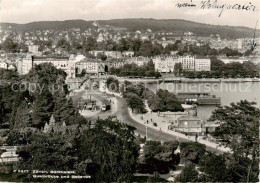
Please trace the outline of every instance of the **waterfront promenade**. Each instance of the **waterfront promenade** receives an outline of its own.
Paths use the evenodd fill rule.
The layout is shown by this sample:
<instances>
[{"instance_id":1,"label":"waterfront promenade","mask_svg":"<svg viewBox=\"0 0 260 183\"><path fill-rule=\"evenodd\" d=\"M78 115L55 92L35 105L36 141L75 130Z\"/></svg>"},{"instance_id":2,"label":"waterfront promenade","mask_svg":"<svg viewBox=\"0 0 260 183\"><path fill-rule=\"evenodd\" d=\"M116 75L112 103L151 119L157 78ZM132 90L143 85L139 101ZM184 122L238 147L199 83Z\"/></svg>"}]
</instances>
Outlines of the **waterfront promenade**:
<instances>
[{"instance_id":1,"label":"waterfront promenade","mask_svg":"<svg viewBox=\"0 0 260 183\"><path fill-rule=\"evenodd\" d=\"M176 140L193 141L195 142L196 140L194 136L187 136L184 134L170 130L169 131L166 127L165 123L161 121L160 123L158 119L155 119L158 125L156 126L153 125L153 123L145 123L145 121L146 120L149 120L152 118L150 117L144 117L144 121L143 119L140 119L140 115L134 115L131 110L130 108L127 108L127 111L131 119L136 122L143 126L145 126L145 130L146 130L144 134L148 134L147 137L149 140L149 130L156 131L158 132L156 133L166 134L174 137ZM202 137L198 137L197 142L202 143L200 144L205 144L208 148L213 149L217 151L219 151L223 153L226 152L231 152L230 148L221 146L220 145L213 142L207 141L208 140L203 140ZM108 94L113 95L117 97L122 98L122 96L118 93L110 92L106 87L105 89L104 85L102 81L100 87L101 92L107 93ZM148 111L147 115L150 116L149 112ZM118 106L121 107L125 107L127 106Z\"/></svg>"},{"instance_id":2,"label":"waterfront promenade","mask_svg":"<svg viewBox=\"0 0 260 183\"><path fill-rule=\"evenodd\" d=\"M136 82L153 83L168 82L187 83L222 83L220 82L229 83L233 83L250 82L260 82L260 78L200 78L202 79L196 78L195 79L180 77L166 77L155 79L157 78L135 78L119 77L115 77L121 82L128 81L132 82Z\"/></svg>"}]
</instances>

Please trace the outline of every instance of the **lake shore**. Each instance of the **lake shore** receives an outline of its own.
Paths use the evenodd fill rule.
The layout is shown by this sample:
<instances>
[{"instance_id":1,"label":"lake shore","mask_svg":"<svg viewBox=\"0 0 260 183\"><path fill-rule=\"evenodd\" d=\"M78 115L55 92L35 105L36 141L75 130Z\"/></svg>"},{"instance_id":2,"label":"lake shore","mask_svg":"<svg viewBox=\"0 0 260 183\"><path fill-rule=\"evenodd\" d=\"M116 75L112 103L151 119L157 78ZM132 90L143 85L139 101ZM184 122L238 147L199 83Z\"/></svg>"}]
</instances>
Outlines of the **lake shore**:
<instances>
[{"instance_id":1,"label":"lake shore","mask_svg":"<svg viewBox=\"0 0 260 183\"><path fill-rule=\"evenodd\" d=\"M195 79L185 78L179 78L175 77L169 78L161 78L157 79L147 78L133 78L121 77L117 77L117 79L121 82L127 81L134 82L142 82L151 84L154 83L168 82L185 83L222 83L220 82L228 83L232 83L251 82L260 82L260 78L217 78L219 79L211 78L204 78L200 79L196 78Z\"/></svg>"}]
</instances>

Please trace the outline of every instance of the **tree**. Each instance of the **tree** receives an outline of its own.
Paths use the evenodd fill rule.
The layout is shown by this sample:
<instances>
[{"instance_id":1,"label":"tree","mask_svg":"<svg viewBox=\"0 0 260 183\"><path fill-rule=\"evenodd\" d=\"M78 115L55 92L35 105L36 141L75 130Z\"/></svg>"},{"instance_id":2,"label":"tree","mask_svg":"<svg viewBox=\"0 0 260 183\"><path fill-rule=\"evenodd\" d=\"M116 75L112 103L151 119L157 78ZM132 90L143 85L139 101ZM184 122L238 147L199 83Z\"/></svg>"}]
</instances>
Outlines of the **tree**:
<instances>
[{"instance_id":1,"label":"tree","mask_svg":"<svg viewBox=\"0 0 260 183\"><path fill-rule=\"evenodd\" d=\"M227 47L224 48L220 50L219 49L219 54L224 54L229 57L230 56L242 56L243 54L239 52L237 51L239 50L233 50Z\"/></svg>"},{"instance_id":2,"label":"tree","mask_svg":"<svg viewBox=\"0 0 260 183\"><path fill-rule=\"evenodd\" d=\"M22 160L19 165L20 169L38 170L42 170L46 171L51 170L72 170L76 160L74 156L75 150L72 145L71 141L68 140L65 136L56 134L44 134L39 132L32 135L30 139L30 143L26 145L19 148L18 153Z\"/></svg>"},{"instance_id":3,"label":"tree","mask_svg":"<svg viewBox=\"0 0 260 183\"><path fill-rule=\"evenodd\" d=\"M174 66L174 72L175 76L180 76L180 75L182 72L182 64L180 63L176 63Z\"/></svg>"},{"instance_id":4,"label":"tree","mask_svg":"<svg viewBox=\"0 0 260 183\"><path fill-rule=\"evenodd\" d=\"M180 144L181 154L180 152L181 161L185 162L186 163L193 163L198 164L200 157L202 157L206 151L206 146L197 142L183 142Z\"/></svg>"},{"instance_id":5,"label":"tree","mask_svg":"<svg viewBox=\"0 0 260 183\"><path fill-rule=\"evenodd\" d=\"M33 103L32 110L33 110L32 117L32 126L40 129L40 128L44 127L45 122L49 121L49 119L54 108L54 101L52 94L47 90L43 93L41 93L37 95Z\"/></svg>"},{"instance_id":6,"label":"tree","mask_svg":"<svg viewBox=\"0 0 260 183\"><path fill-rule=\"evenodd\" d=\"M15 81L19 80L19 73L18 75L17 71L9 70L1 68L0 69L0 79L3 81Z\"/></svg>"},{"instance_id":7,"label":"tree","mask_svg":"<svg viewBox=\"0 0 260 183\"><path fill-rule=\"evenodd\" d=\"M189 164L191 165L185 166L180 175L177 176L176 179L177 182L197 182L198 180L198 175L199 175L197 170L196 170L194 165L193 164Z\"/></svg>"},{"instance_id":8,"label":"tree","mask_svg":"<svg viewBox=\"0 0 260 183\"><path fill-rule=\"evenodd\" d=\"M245 51L244 56L250 56L251 55L253 51L249 49L250 50L246 50L246 53Z\"/></svg>"},{"instance_id":9,"label":"tree","mask_svg":"<svg viewBox=\"0 0 260 183\"><path fill-rule=\"evenodd\" d=\"M241 100L240 102L236 103L232 103L228 106L220 107L213 112L210 120L215 121L221 122L221 124L212 135L221 140L223 144L231 148L233 152L233 156L231 160L231 167L234 167L233 171L237 178L238 179L234 181L242 181L253 182L258 180L259 169L258 165L259 157L259 130L260 110L253 105L257 104L253 102L249 102L245 100Z\"/></svg>"},{"instance_id":10,"label":"tree","mask_svg":"<svg viewBox=\"0 0 260 183\"><path fill-rule=\"evenodd\" d=\"M139 53L140 48L142 44L142 43L140 39L135 39L133 42L133 51L135 52L135 56L138 51Z\"/></svg>"},{"instance_id":11,"label":"tree","mask_svg":"<svg viewBox=\"0 0 260 183\"><path fill-rule=\"evenodd\" d=\"M88 37L86 41L85 49L87 52L90 51L95 50L97 46L97 42L95 38L91 37Z\"/></svg>"},{"instance_id":12,"label":"tree","mask_svg":"<svg viewBox=\"0 0 260 183\"><path fill-rule=\"evenodd\" d=\"M139 55L147 57L152 56L152 51L153 45L150 41L146 41L143 43L142 44L140 48L138 53Z\"/></svg>"},{"instance_id":13,"label":"tree","mask_svg":"<svg viewBox=\"0 0 260 183\"><path fill-rule=\"evenodd\" d=\"M98 120L94 128L83 132L80 137L78 145L79 159L80 162L86 162L83 167L82 165L79 170L86 170L85 174L86 173L91 175L95 181L100 182L100 181L111 182L119 182L130 181L135 171L136 161L137 160L139 147L135 142L134 128L127 125L111 119L106 120Z\"/></svg>"},{"instance_id":14,"label":"tree","mask_svg":"<svg viewBox=\"0 0 260 183\"><path fill-rule=\"evenodd\" d=\"M148 182L166 182L162 180L164 179L160 178L160 174L157 172L155 172L153 176L148 178L147 181Z\"/></svg>"},{"instance_id":15,"label":"tree","mask_svg":"<svg viewBox=\"0 0 260 183\"><path fill-rule=\"evenodd\" d=\"M174 152L178 147L179 144L178 141L167 141L162 144L158 141L147 141L144 147L144 153L143 160L141 160L140 165L141 172L146 173L158 172L165 173L169 172L170 169L174 169L175 167L179 162L179 156L174 154ZM147 171L148 172L143 171L144 167L146 167Z\"/></svg>"},{"instance_id":16,"label":"tree","mask_svg":"<svg viewBox=\"0 0 260 183\"><path fill-rule=\"evenodd\" d=\"M101 61L105 61L107 58L107 56L101 53L98 53L97 56L97 58L103 60Z\"/></svg>"},{"instance_id":17,"label":"tree","mask_svg":"<svg viewBox=\"0 0 260 183\"><path fill-rule=\"evenodd\" d=\"M218 57L211 57L210 61L211 59L211 71L223 71L225 68L225 63L217 58Z\"/></svg>"},{"instance_id":18,"label":"tree","mask_svg":"<svg viewBox=\"0 0 260 183\"><path fill-rule=\"evenodd\" d=\"M247 62L243 62L242 66L242 70L241 75L245 76L246 77L254 77L258 75L259 70L258 66L253 63L249 61Z\"/></svg>"},{"instance_id":19,"label":"tree","mask_svg":"<svg viewBox=\"0 0 260 183\"><path fill-rule=\"evenodd\" d=\"M3 73L2 78L4 78L8 81L6 86L1 86L0 99L0 123L12 129L16 128L21 129L28 127L32 127L41 129L47 121L49 121L51 114L55 114L58 123L66 122L66 124L87 124L87 122L78 112L74 107L71 100L66 99L67 90L65 82L66 74L63 70L57 69L52 64L38 64L28 74L22 77L16 76L16 74L8 71ZM33 88L29 91L28 83L35 83L38 87ZM25 88L18 88L22 83ZM14 81L16 87L12 88ZM24 82L25 78L29 82L27 83ZM57 90L54 90L54 85Z\"/></svg>"},{"instance_id":20,"label":"tree","mask_svg":"<svg viewBox=\"0 0 260 183\"><path fill-rule=\"evenodd\" d=\"M112 77L108 77L110 78L107 78L107 80L106 84L108 89L115 92L119 92L119 81L116 79Z\"/></svg>"},{"instance_id":21,"label":"tree","mask_svg":"<svg viewBox=\"0 0 260 183\"><path fill-rule=\"evenodd\" d=\"M232 182L231 176L228 167L225 155L217 155L212 153L208 153L201 158L199 162L199 169L202 173L203 172L201 179L201 181L206 182Z\"/></svg>"},{"instance_id":22,"label":"tree","mask_svg":"<svg viewBox=\"0 0 260 183\"><path fill-rule=\"evenodd\" d=\"M168 53L170 53L170 51L177 51L178 49L178 44L182 43L181 42L180 40L176 40L174 44L169 44L165 47L165 51Z\"/></svg>"},{"instance_id":23,"label":"tree","mask_svg":"<svg viewBox=\"0 0 260 183\"><path fill-rule=\"evenodd\" d=\"M171 93L167 90L165 90L159 89L156 94L161 100L163 104L162 109L159 111L183 111L183 109L181 105L181 104L173 93Z\"/></svg>"},{"instance_id":24,"label":"tree","mask_svg":"<svg viewBox=\"0 0 260 183\"><path fill-rule=\"evenodd\" d=\"M133 93L127 93L123 95L125 96L124 97L128 105L132 110L133 112L135 108L135 111L136 109L138 113L145 113L147 112L145 108L144 102L142 100L137 94Z\"/></svg>"},{"instance_id":25,"label":"tree","mask_svg":"<svg viewBox=\"0 0 260 183\"><path fill-rule=\"evenodd\" d=\"M67 41L63 39L62 39L58 41L56 47L64 49L67 51L69 51L71 47L70 43Z\"/></svg>"},{"instance_id":26,"label":"tree","mask_svg":"<svg viewBox=\"0 0 260 183\"><path fill-rule=\"evenodd\" d=\"M2 49L6 51L7 52L12 53L19 52L18 49L18 44L13 41L13 39L9 38L7 38L2 44Z\"/></svg>"},{"instance_id":27,"label":"tree","mask_svg":"<svg viewBox=\"0 0 260 183\"><path fill-rule=\"evenodd\" d=\"M160 99L161 98L154 94L152 95L147 98L147 102L150 109L154 112L162 111L164 107L163 101Z\"/></svg>"}]
</instances>

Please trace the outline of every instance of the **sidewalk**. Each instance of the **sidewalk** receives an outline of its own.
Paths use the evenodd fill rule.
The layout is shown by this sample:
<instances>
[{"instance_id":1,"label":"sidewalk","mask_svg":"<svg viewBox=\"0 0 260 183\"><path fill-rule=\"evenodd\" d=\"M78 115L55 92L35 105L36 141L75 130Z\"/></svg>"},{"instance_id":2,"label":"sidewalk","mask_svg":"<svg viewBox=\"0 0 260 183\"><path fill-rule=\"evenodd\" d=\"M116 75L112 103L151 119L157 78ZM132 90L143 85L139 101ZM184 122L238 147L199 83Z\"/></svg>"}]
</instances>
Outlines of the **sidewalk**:
<instances>
[{"instance_id":1,"label":"sidewalk","mask_svg":"<svg viewBox=\"0 0 260 183\"><path fill-rule=\"evenodd\" d=\"M132 118L136 121L150 128L152 128L177 137L188 140L196 142L195 137L196 136L187 136L181 133L170 130L168 130L168 126L166 121L165 123L165 127L159 126L159 124L157 127L152 124L154 123L148 120L149 121L148 125L147 123L144 124L145 121L141 119L140 118L141 115L140 114L136 115L133 114L130 108L128 108L128 111L131 117ZM199 137L198 136L197 142L204 144L209 147L217 149L224 152L231 152L230 148L226 147L219 147L219 144L218 144L204 140ZM151 117L152 119L152 114ZM156 123L158 124L158 122Z\"/></svg>"},{"instance_id":2,"label":"sidewalk","mask_svg":"<svg viewBox=\"0 0 260 183\"><path fill-rule=\"evenodd\" d=\"M169 119L166 117L161 117L156 114L158 113L151 113L150 109L149 112L145 114L149 114L149 118L144 114L145 115L139 114L135 115L133 114L131 109L129 107L128 110L130 117L136 121L137 122L143 125L148 127L148 131L150 127L151 128L161 131L167 134L173 135L173 136L177 137L191 141L196 141L195 136L187 136L184 134L170 130L168 130L168 127L167 122L174 120L175 119ZM221 146L219 148L219 144L214 143L206 140L201 139L201 137L198 137L197 142L204 144L207 146L223 152L231 152L231 150L230 148ZM105 89L101 91L123 98L122 97L119 93L115 93L110 91L106 88L102 88ZM154 126L153 124L154 122L157 123L157 126ZM149 108L145 101L146 107L147 109L147 106L149 110ZM148 123L147 125L147 121L148 119ZM178 117L176 116L175 116L176 118Z\"/></svg>"}]
</instances>

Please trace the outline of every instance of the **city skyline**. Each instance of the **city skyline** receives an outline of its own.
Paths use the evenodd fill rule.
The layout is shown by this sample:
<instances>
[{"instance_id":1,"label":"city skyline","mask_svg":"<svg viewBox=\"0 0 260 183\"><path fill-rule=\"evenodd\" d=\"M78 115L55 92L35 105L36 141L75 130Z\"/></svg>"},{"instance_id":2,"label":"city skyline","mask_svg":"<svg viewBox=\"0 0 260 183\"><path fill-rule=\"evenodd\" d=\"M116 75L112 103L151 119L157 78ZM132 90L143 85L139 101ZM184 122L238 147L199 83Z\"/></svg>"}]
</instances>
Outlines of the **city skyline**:
<instances>
[{"instance_id":1,"label":"city skyline","mask_svg":"<svg viewBox=\"0 0 260 183\"><path fill-rule=\"evenodd\" d=\"M88 21L97 20L122 19L129 18L142 18L165 19L181 19L201 23L216 25L238 26L255 28L257 20L259 16L259 3L257 0L253 0L249 2L244 0L238 2L242 5L250 5L255 8L247 11L224 9L221 14L221 9L202 9L201 5L203 1L191 1L187 0L183 1L173 0L152 0L154 1L142 0L138 1L134 0L130 1L122 0L99 0L95 1L91 0L78 0L74 1L64 0L57 0L53 1L47 0L24 0L20 1L16 0L2 0L0 3L1 8L0 13L0 22L16 23L21 24L40 21L59 21L76 19L80 19ZM195 7L186 7L178 8L177 3L188 3L197 5ZM227 2L232 5L236 5L238 1L231 0ZM220 0L216 2L220 5L228 1ZM42 11L44 13L38 13Z\"/></svg>"}]
</instances>

